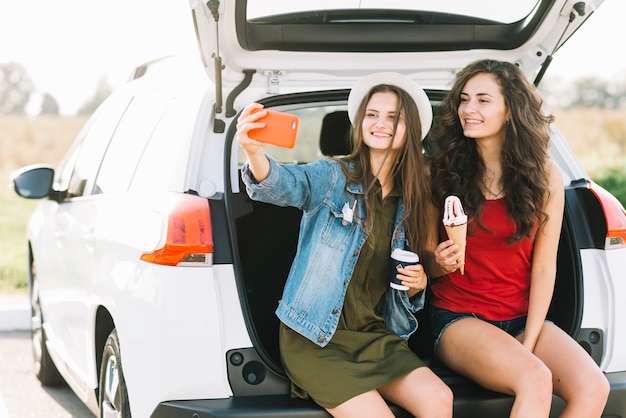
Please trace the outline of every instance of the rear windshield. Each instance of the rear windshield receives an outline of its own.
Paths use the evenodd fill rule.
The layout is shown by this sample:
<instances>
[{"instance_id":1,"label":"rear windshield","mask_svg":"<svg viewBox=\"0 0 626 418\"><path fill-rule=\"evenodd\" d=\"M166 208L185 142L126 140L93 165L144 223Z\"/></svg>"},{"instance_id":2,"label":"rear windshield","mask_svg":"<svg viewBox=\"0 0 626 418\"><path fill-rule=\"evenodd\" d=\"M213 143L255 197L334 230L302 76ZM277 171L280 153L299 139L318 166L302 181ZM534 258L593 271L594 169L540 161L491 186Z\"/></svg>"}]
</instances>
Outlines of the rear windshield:
<instances>
[{"instance_id":1,"label":"rear windshield","mask_svg":"<svg viewBox=\"0 0 626 418\"><path fill-rule=\"evenodd\" d=\"M323 15L327 18L341 19L345 21L363 21L367 19L386 19L390 21L414 21L416 16L429 17L444 22L444 18L468 21L474 19L508 24L519 21L529 16L538 5L539 0L523 0L513 1L491 0L470 1L454 0L423 0L419 1L409 0L400 1L388 0L329 0L303 1L247 0L247 21L288 16L307 16L311 19ZM366 11L372 12L367 15Z\"/></svg>"},{"instance_id":2,"label":"rear windshield","mask_svg":"<svg viewBox=\"0 0 626 418\"><path fill-rule=\"evenodd\" d=\"M324 52L412 52L457 51L467 49L484 49L513 50L524 44L535 32L555 0L521 0L513 1L491 0L470 1L456 0L419 1L365 0L322 0L314 1L238 0L236 15L237 36L240 44L244 49L252 51L265 50Z\"/></svg>"}]
</instances>

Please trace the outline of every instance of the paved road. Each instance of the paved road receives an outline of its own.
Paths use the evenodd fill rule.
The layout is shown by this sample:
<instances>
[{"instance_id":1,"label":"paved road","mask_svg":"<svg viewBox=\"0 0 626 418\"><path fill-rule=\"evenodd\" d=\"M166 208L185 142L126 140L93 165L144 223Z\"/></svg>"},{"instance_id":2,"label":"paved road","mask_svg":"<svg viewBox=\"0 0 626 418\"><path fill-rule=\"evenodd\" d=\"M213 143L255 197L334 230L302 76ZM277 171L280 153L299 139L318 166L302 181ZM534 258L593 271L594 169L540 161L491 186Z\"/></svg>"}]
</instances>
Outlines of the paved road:
<instances>
[{"instance_id":1,"label":"paved road","mask_svg":"<svg viewBox=\"0 0 626 418\"><path fill-rule=\"evenodd\" d=\"M32 372L32 361L29 331L6 331L0 333L0 418L38 418L42 417L51 418L94 418L93 414L87 409L73 392L66 386L52 388L42 387Z\"/></svg>"}]
</instances>

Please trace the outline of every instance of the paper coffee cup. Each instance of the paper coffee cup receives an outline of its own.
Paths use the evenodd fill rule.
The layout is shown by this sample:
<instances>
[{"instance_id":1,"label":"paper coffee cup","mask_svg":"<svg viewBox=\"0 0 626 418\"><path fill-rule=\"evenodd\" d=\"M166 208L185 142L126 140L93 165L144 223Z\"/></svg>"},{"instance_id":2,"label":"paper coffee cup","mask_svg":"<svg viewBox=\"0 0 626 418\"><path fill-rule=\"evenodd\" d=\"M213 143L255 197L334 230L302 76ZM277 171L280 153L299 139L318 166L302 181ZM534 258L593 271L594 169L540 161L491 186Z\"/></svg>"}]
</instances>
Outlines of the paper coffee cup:
<instances>
[{"instance_id":1,"label":"paper coffee cup","mask_svg":"<svg viewBox=\"0 0 626 418\"><path fill-rule=\"evenodd\" d=\"M407 290L410 288L401 284L403 283L396 277L398 273L397 269L399 265L403 268L409 265L413 265L419 263L419 258L418 254L402 249L397 248L392 251L391 256L391 268L390 287L401 290Z\"/></svg>"}]
</instances>

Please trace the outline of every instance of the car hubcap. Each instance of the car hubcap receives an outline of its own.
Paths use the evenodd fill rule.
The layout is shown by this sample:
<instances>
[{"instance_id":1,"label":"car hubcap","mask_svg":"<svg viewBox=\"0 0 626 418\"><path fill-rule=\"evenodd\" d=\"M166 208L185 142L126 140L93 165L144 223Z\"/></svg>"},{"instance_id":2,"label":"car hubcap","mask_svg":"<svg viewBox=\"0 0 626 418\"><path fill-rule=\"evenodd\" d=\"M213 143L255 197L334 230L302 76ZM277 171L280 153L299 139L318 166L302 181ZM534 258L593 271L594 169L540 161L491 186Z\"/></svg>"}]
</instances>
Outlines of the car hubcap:
<instances>
[{"instance_id":1,"label":"car hubcap","mask_svg":"<svg viewBox=\"0 0 626 418\"><path fill-rule=\"evenodd\" d=\"M119 391L119 376L116 357L112 355L108 358L105 370L104 387L104 398L102 404L102 418L117 418L122 416L120 408L121 401Z\"/></svg>"}]
</instances>

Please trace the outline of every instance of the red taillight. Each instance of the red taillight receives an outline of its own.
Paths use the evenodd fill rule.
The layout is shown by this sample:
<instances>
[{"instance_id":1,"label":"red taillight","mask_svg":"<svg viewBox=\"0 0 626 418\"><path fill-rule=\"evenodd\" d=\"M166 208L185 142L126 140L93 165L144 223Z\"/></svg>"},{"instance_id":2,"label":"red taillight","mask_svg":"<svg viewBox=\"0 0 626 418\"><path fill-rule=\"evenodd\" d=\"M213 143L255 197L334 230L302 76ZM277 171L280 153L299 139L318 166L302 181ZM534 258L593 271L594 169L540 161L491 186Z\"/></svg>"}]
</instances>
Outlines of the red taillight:
<instances>
[{"instance_id":1,"label":"red taillight","mask_svg":"<svg viewBox=\"0 0 626 418\"><path fill-rule=\"evenodd\" d=\"M169 202L166 215L168 219L166 236L164 246L150 253L146 253L141 256L141 260L155 264L174 266L184 262L196 265L204 265L212 263L212 255L214 250L209 205L206 199L190 195L179 195Z\"/></svg>"},{"instance_id":2,"label":"red taillight","mask_svg":"<svg viewBox=\"0 0 626 418\"><path fill-rule=\"evenodd\" d=\"M603 210L605 216L607 229L605 249L606 249L626 246L626 211L618 199L599 185L591 181L590 189L597 198Z\"/></svg>"}]
</instances>

